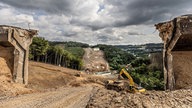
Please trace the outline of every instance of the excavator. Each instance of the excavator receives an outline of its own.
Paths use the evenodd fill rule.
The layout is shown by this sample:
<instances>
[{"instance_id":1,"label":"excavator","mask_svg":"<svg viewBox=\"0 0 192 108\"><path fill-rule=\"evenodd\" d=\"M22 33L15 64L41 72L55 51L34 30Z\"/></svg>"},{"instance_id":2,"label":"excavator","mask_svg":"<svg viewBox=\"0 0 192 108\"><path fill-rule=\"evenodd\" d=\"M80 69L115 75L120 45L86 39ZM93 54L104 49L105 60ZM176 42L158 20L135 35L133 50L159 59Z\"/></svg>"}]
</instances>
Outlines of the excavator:
<instances>
[{"instance_id":1,"label":"excavator","mask_svg":"<svg viewBox=\"0 0 192 108\"><path fill-rule=\"evenodd\" d=\"M143 89L145 88L139 86L135 83L134 83L133 79L130 75L126 70L124 67L123 70L122 68L119 74L119 77L121 77L117 80L108 80L106 83L105 87L108 89L110 89L118 91L118 92L124 90L129 92L134 93L140 92L141 93L146 91L146 89ZM127 77L129 79L127 80L118 80L123 77L123 75Z\"/></svg>"}]
</instances>

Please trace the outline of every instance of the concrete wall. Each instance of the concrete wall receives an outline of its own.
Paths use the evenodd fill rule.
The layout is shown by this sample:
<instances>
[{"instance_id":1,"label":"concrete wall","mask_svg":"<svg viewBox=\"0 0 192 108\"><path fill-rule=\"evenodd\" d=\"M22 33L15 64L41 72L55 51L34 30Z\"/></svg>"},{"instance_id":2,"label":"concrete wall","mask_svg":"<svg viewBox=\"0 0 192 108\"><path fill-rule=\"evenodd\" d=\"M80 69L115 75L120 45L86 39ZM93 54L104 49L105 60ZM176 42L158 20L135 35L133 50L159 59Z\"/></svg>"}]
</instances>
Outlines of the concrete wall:
<instances>
[{"instance_id":1,"label":"concrete wall","mask_svg":"<svg viewBox=\"0 0 192 108\"><path fill-rule=\"evenodd\" d=\"M175 89L188 88L192 88L192 51L174 51L172 52L173 58L173 68L175 79Z\"/></svg>"}]
</instances>

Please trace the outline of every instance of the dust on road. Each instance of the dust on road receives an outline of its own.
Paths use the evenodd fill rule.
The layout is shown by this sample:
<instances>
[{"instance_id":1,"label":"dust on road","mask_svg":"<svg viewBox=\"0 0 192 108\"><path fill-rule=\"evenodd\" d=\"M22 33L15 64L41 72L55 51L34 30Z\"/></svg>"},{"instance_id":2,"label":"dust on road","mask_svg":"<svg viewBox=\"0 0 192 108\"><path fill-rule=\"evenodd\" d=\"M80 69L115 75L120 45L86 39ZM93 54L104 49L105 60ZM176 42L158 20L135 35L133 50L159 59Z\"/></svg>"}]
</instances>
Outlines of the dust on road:
<instances>
[{"instance_id":1,"label":"dust on road","mask_svg":"<svg viewBox=\"0 0 192 108\"><path fill-rule=\"evenodd\" d=\"M17 97L14 97L0 100L0 108L85 108L90 98L92 89L94 89L90 86L85 86L87 87L79 87L61 88L60 89L53 91L51 91L43 93L37 93L31 94L21 95Z\"/></svg>"}]
</instances>

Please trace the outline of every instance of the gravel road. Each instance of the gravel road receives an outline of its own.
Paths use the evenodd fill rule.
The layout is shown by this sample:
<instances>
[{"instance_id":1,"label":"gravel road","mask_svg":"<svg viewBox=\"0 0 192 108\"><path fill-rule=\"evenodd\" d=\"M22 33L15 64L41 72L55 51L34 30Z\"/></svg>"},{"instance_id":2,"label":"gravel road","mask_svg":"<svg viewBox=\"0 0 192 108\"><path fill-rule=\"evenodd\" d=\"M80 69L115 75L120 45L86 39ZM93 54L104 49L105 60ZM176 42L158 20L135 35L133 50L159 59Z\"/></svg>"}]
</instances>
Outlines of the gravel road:
<instances>
[{"instance_id":1,"label":"gravel road","mask_svg":"<svg viewBox=\"0 0 192 108\"><path fill-rule=\"evenodd\" d=\"M62 88L58 89L58 90L41 93L37 93L31 94L22 95L15 97L9 97L1 99L0 100L0 108L85 108L90 98L92 89L94 89L90 86L86 86L88 87L78 87Z\"/></svg>"}]
</instances>

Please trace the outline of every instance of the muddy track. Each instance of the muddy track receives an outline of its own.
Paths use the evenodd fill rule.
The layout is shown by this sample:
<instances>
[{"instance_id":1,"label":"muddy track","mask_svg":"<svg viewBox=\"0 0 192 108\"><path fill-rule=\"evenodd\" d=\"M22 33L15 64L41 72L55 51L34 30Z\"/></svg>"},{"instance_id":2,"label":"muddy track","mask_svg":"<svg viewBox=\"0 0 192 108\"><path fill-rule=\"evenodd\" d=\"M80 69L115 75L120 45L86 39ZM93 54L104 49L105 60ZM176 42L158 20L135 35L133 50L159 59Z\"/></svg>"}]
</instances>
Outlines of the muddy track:
<instances>
[{"instance_id":1,"label":"muddy track","mask_svg":"<svg viewBox=\"0 0 192 108\"><path fill-rule=\"evenodd\" d=\"M91 95L92 87L88 86L89 87L80 87L72 88L74 87L69 88L65 88L59 89L55 91L51 91L43 93L38 93L23 95L16 97L8 98L0 100L0 108L85 108L86 105L89 100Z\"/></svg>"}]
</instances>

